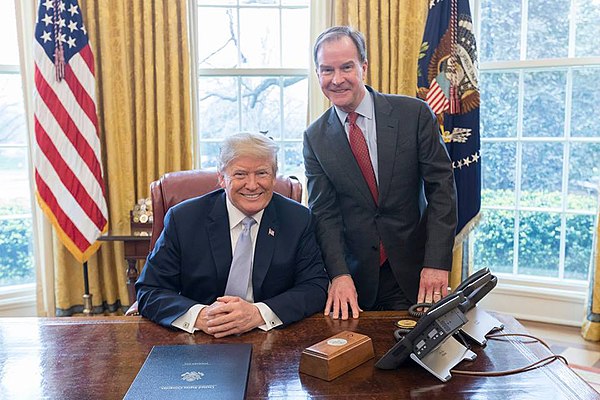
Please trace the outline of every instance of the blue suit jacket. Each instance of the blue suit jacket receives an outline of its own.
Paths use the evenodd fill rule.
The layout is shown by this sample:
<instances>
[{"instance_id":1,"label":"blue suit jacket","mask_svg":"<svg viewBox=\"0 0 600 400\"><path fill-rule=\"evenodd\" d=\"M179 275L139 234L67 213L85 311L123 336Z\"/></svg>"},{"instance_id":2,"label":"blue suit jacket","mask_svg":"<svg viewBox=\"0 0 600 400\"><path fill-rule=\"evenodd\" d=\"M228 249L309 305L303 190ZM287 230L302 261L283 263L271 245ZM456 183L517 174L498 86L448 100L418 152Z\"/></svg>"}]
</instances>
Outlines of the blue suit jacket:
<instances>
[{"instance_id":1,"label":"blue suit jacket","mask_svg":"<svg viewBox=\"0 0 600 400\"><path fill-rule=\"evenodd\" d=\"M211 304L224 293L232 259L232 250L225 192L220 189L205 195L185 201L169 209L165 217L164 229L156 243L136 284L140 314L162 325L170 327L173 322L195 304ZM271 201L265 209L257 235L253 268L252 281L255 302L264 302L279 317L285 326L324 309L328 279L316 240L313 221L310 211L300 204L274 193Z\"/></svg>"}]
</instances>

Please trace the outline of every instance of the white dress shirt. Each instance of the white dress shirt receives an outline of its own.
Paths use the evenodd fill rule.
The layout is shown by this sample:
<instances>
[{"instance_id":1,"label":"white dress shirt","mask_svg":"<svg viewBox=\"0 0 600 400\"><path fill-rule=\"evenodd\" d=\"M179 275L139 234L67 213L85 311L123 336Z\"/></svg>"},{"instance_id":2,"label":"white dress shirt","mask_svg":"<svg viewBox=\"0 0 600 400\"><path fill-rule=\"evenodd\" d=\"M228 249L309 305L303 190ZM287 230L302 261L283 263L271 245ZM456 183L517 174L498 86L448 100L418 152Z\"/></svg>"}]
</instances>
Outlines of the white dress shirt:
<instances>
[{"instance_id":1,"label":"white dress shirt","mask_svg":"<svg viewBox=\"0 0 600 400\"><path fill-rule=\"evenodd\" d=\"M282 324L282 322L274 312L265 304L261 302L254 303L252 283L250 279L245 300L257 307L265 323L258 327L262 330L267 331ZM232 249L232 255L243 228L241 222L246 216L233 205L230 200L226 196L226 203L229 219L230 230ZM202 309L209 305L197 304L190 308L187 312L175 320L172 324L172 326L179 328L192 334L199 329L195 327L195 322ZM250 231L253 253L252 258L254 261L254 253L258 231L264 210L262 210L256 214L251 216L257 223L252 226Z\"/></svg>"}]
</instances>

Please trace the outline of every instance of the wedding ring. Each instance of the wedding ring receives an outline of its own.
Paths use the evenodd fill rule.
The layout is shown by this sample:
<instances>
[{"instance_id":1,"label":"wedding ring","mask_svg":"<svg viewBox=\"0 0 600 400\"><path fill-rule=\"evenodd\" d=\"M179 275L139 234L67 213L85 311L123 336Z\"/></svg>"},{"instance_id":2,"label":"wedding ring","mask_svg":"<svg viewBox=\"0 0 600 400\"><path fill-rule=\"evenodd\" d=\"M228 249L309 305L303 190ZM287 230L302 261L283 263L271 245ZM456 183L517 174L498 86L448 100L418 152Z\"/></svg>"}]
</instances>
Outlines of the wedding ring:
<instances>
[{"instance_id":1,"label":"wedding ring","mask_svg":"<svg viewBox=\"0 0 600 400\"><path fill-rule=\"evenodd\" d=\"M441 295L441 292L433 292L433 295Z\"/></svg>"}]
</instances>

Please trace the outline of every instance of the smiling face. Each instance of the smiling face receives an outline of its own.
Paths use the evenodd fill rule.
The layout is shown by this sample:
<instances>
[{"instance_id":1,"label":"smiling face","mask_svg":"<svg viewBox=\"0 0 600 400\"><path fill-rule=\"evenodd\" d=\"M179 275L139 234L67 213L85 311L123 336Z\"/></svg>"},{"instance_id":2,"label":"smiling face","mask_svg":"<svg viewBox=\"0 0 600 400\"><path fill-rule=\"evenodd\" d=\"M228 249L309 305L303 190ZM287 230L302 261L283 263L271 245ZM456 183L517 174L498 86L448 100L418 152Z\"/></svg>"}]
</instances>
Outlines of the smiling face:
<instances>
[{"instance_id":1,"label":"smiling face","mask_svg":"<svg viewBox=\"0 0 600 400\"><path fill-rule=\"evenodd\" d=\"M358 50L351 38L344 36L344 37L333 39L322 43L317 53L317 73L322 91L327 98L335 105L346 112L351 112L356 109L364 97L366 90L363 82L367 69L367 61L361 62L359 58Z\"/></svg>"},{"instance_id":2,"label":"smiling face","mask_svg":"<svg viewBox=\"0 0 600 400\"><path fill-rule=\"evenodd\" d=\"M225 167L224 172L218 174L220 187L224 188L229 199L235 207L246 215L251 216L267 207L273 195L273 189L275 182L275 174L273 170L273 161L269 159L242 155L234 159Z\"/></svg>"}]
</instances>

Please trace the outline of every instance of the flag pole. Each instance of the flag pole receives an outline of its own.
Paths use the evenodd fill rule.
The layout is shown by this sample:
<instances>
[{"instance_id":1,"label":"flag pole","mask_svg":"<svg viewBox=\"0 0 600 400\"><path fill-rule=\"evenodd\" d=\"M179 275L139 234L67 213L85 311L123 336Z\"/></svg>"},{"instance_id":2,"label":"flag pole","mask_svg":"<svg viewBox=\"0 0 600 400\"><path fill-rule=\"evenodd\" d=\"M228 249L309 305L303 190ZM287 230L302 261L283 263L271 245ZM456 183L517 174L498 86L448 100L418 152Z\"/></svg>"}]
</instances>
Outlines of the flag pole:
<instances>
[{"instance_id":1,"label":"flag pole","mask_svg":"<svg viewBox=\"0 0 600 400\"><path fill-rule=\"evenodd\" d=\"M88 316L92 315L92 294L89 293L89 285L88 274L87 261L83 263L83 275L84 283L83 306L83 311L84 315Z\"/></svg>"}]
</instances>

